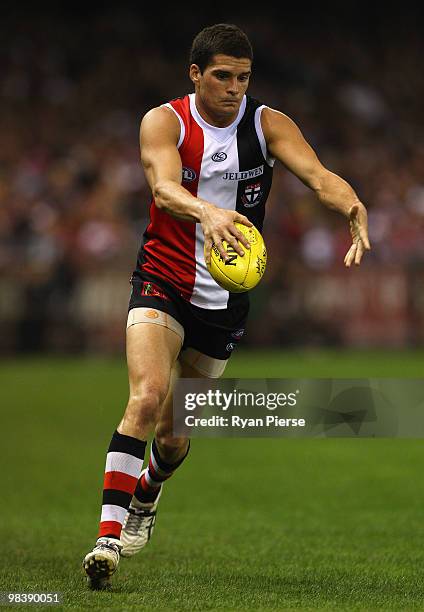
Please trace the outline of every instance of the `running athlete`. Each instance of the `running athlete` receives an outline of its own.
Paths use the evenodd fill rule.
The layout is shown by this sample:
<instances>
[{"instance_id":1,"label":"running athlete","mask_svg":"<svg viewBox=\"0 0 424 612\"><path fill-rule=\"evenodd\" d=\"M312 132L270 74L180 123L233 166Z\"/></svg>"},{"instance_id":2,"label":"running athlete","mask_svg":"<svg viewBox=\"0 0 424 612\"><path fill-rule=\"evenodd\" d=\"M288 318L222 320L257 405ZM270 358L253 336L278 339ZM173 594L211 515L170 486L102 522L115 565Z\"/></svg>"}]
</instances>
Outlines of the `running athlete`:
<instances>
[{"instance_id":1,"label":"running athlete","mask_svg":"<svg viewBox=\"0 0 424 612\"><path fill-rule=\"evenodd\" d=\"M247 36L235 25L219 24L204 29L195 38L191 49L189 75L195 92L148 111L142 121L140 133L141 160L153 197L150 209L150 222L145 232L133 275L127 327L127 357L130 392L125 413L112 437L107 453L99 534L94 549L86 555L83 564L90 586L101 589L118 567L120 556L132 556L147 543L155 525L156 511L164 483L183 462L189 452L189 439L172 436L172 390L175 377L221 377L233 348L244 333L249 307L247 294L232 294L219 287L210 276L205 265L213 244L228 258L221 241L226 241L242 256L250 244L235 226L235 221L262 230L266 202L271 186L274 161L279 161L316 193L319 202L345 215L349 222L352 244L345 257L345 265L360 264L364 252L369 249L366 209L348 183L323 166L291 118L246 95L252 68L253 52ZM154 431L148 466L142 469L147 440Z\"/></svg>"}]
</instances>

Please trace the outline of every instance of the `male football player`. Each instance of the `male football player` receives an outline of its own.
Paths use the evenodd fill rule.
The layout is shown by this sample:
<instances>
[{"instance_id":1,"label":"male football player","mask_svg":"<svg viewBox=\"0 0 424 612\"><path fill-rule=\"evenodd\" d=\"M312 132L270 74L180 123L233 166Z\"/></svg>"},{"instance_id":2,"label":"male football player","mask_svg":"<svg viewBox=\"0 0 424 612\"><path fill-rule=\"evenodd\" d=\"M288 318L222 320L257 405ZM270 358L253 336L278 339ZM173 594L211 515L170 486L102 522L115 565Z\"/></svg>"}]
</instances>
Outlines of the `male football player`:
<instances>
[{"instance_id":1,"label":"male football player","mask_svg":"<svg viewBox=\"0 0 424 612\"><path fill-rule=\"evenodd\" d=\"M274 161L278 161L314 191L320 203L343 214L349 222L352 244L345 257L345 265L360 264L364 252L369 249L366 209L348 183L324 167L291 118L246 95L252 68L253 52L247 36L235 25L219 24L204 29L194 39L191 50L189 74L195 92L148 111L142 121L140 133L141 160L153 197L150 209L150 222L145 232L133 275L127 327L127 357L130 392L125 413L112 437L107 453L100 527L95 547L84 559L83 565L92 587L102 587L117 568L120 556L132 556L146 544L152 533L163 484L183 462L189 451L189 439L173 436L172 388L175 377L220 377L234 347L243 335L249 309L247 293L231 294L217 285L206 269L212 245L216 245L224 259L228 257L222 243L226 241L241 257L250 244L235 226L235 221L262 230L266 202L271 186ZM148 465L142 470L147 438L154 431Z\"/></svg>"}]
</instances>

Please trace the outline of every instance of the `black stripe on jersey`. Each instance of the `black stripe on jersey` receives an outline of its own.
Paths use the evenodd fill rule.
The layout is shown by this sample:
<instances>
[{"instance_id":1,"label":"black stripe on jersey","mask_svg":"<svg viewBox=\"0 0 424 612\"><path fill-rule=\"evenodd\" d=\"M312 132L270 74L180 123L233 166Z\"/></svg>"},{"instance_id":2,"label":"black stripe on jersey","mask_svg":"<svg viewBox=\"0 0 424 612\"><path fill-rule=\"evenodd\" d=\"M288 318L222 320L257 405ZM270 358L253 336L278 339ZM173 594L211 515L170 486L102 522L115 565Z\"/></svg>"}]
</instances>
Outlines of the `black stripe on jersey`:
<instances>
[{"instance_id":1,"label":"black stripe on jersey","mask_svg":"<svg viewBox=\"0 0 424 612\"><path fill-rule=\"evenodd\" d=\"M271 187L273 170L265 161L255 127L255 111L262 103L247 95L247 102L244 115L237 128L237 144L239 167L239 172L255 169L263 165L263 174L253 178L238 181L236 210L247 217L258 229L262 231L265 212L265 204ZM228 307L233 309L244 308L249 304L249 296L248 292L239 294L229 293Z\"/></svg>"},{"instance_id":2,"label":"black stripe on jersey","mask_svg":"<svg viewBox=\"0 0 424 612\"><path fill-rule=\"evenodd\" d=\"M236 210L247 217L262 232L265 210L265 205L271 187L273 171L264 158L255 127L255 112L262 103L247 95L247 103L244 115L237 129L237 144L239 164L239 172L251 170L263 166L263 174L239 181L237 193Z\"/></svg>"}]
</instances>

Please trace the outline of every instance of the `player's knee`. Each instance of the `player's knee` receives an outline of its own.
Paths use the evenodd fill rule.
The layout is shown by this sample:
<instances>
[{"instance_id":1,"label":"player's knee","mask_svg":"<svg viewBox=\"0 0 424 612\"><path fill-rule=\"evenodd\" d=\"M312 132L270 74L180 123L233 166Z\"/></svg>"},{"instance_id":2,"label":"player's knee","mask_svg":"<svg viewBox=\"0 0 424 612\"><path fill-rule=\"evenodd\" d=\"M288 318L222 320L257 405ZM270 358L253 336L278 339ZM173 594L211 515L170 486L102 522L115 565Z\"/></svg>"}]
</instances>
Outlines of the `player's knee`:
<instances>
[{"instance_id":1,"label":"player's knee","mask_svg":"<svg viewBox=\"0 0 424 612\"><path fill-rule=\"evenodd\" d=\"M130 402L129 403L123 419L126 427L130 427L132 430L139 431L152 431L156 425L160 412L154 404L145 404L141 407L137 401L137 409L135 409L135 405Z\"/></svg>"},{"instance_id":2,"label":"player's knee","mask_svg":"<svg viewBox=\"0 0 424 612\"><path fill-rule=\"evenodd\" d=\"M130 395L126 412L125 417L130 419L137 425L144 428L148 426L154 427L159 419L162 404L166 396L167 390L162 385L152 382L142 386L136 391Z\"/></svg>"}]
</instances>

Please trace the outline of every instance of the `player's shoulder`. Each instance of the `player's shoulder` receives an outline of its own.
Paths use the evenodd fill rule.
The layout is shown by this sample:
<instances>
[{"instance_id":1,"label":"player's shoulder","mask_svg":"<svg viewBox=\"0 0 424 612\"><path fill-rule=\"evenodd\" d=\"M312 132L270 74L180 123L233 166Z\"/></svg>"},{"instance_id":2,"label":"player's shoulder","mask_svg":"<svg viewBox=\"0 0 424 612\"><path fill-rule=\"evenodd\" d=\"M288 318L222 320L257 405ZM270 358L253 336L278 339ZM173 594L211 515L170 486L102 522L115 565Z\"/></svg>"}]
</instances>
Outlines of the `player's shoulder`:
<instances>
[{"instance_id":1,"label":"player's shoulder","mask_svg":"<svg viewBox=\"0 0 424 612\"><path fill-rule=\"evenodd\" d=\"M140 135L147 134L158 134L166 132L172 137L174 137L178 140L180 128L179 120L173 111L169 106L161 105L162 106L153 107L142 117L140 129Z\"/></svg>"},{"instance_id":2,"label":"player's shoulder","mask_svg":"<svg viewBox=\"0 0 424 612\"><path fill-rule=\"evenodd\" d=\"M175 114L169 106L165 105L159 105L161 106L154 107L147 111L142 118L141 124L149 124L160 125L173 124L175 121Z\"/></svg>"},{"instance_id":3,"label":"player's shoulder","mask_svg":"<svg viewBox=\"0 0 424 612\"><path fill-rule=\"evenodd\" d=\"M271 123L276 122L285 124L286 123L293 123L292 119L284 113L278 110L268 106L264 105L261 116L263 120Z\"/></svg>"},{"instance_id":4,"label":"player's shoulder","mask_svg":"<svg viewBox=\"0 0 424 612\"><path fill-rule=\"evenodd\" d=\"M172 99L169 101L162 104L147 111L142 120L146 117L148 121L166 121L170 119L175 119L177 113L180 114L181 110L185 109L190 104L188 95Z\"/></svg>"},{"instance_id":5,"label":"player's shoulder","mask_svg":"<svg viewBox=\"0 0 424 612\"><path fill-rule=\"evenodd\" d=\"M293 129L297 129L295 122L290 117L284 113L271 107L265 106L262 111L261 116L261 125L266 141L270 140L277 133L281 135L283 133L290 133Z\"/></svg>"}]
</instances>

